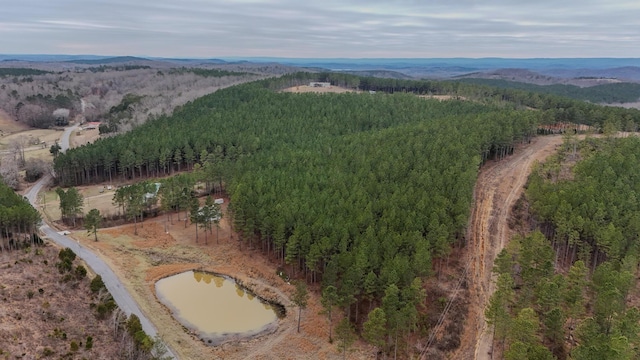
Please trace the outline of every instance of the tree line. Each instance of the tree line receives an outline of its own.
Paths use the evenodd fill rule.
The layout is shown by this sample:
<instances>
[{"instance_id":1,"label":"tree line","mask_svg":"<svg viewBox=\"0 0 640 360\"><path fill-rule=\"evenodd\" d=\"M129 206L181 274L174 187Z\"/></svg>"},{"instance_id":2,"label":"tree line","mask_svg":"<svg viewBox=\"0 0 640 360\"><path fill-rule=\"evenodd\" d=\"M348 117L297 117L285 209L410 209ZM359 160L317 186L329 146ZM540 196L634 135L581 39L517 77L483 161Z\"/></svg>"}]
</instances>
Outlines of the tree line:
<instances>
[{"instance_id":1,"label":"tree line","mask_svg":"<svg viewBox=\"0 0 640 360\"><path fill-rule=\"evenodd\" d=\"M17 76L26 76L26 77L34 75L40 75L52 73L50 71L28 68L0 68L0 77ZM28 81L30 80L25 80Z\"/></svg>"},{"instance_id":2,"label":"tree line","mask_svg":"<svg viewBox=\"0 0 640 360\"><path fill-rule=\"evenodd\" d=\"M462 82L478 84L501 88L514 89L537 93L549 94L566 97L578 100L588 101L594 103L605 103L609 104L618 103L637 102L640 98L640 84L623 82L585 87L581 87L573 85L558 84L550 85L540 85L496 79L486 79L471 78L459 80Z\"/></svg>"},{"instance_id":3,"label":"tree line","mask_svg":"<svg viewBox=\"0 0 640 360\"><path fill-rule=\"evenodd\" d=\"M15 192L0 180L0 251L15 249L29 244L42 242L36 233L37 227L41 219L37 210L33 208L27 200Z\"/></svg>"}]
</instances>

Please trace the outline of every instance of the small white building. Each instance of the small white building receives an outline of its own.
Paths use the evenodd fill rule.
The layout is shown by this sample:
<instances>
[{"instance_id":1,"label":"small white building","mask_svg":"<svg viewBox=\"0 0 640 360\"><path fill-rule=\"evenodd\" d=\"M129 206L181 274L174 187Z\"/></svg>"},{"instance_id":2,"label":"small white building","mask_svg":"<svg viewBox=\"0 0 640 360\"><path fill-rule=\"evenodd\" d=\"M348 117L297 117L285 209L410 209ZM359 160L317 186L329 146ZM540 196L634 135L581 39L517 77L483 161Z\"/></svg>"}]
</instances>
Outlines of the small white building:
<instances>
[{"instance_id":1,"label":"small white building","mask_svg":"<svg viewBox=\"0 0 640 360\"><path fill-rule=\"evenodd\" d=\"M310 82L309 85L311 87L325 87L327 88L331 86L331 83L329 82Z\"/></svg>"}]
</instances>

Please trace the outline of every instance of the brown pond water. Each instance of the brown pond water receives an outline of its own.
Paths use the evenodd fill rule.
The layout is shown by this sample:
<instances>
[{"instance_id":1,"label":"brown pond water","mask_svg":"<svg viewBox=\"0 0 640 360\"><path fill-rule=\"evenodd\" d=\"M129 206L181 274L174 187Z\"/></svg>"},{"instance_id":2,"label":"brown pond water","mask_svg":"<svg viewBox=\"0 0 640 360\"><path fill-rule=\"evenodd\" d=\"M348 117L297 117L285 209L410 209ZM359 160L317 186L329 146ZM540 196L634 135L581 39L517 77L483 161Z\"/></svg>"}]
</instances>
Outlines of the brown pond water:
<instances>
[{"instance_id":1,"label":"brown pond water","mask_svg":"<svg viewBox=\"0 0 640 360\"><path fill-rule=\"evenodd\" d=\"M277 319L276 313L272 307L241 287L231 279L205 272L189 271L158 280L155 285L157 295L161 302L170 308L175 316L183 325L200 334L201 338L212 344L217 344L229 339L236 339L256 335L273 328Z\"/></svg>"}]
</instances>

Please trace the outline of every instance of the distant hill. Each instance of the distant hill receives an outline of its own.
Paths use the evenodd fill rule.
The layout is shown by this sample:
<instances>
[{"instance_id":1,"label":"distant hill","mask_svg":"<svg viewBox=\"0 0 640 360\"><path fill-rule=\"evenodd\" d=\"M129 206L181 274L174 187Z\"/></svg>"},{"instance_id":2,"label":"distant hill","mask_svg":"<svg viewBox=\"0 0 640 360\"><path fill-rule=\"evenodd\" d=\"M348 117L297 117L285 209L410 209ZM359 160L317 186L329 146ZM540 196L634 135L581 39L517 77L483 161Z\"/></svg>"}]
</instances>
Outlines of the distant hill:
<instances>
[{"instance_id":1,"label":"distant hill","mask_svg":"<svg viewBox=\"0 0 640 360\"><path fill-rule=\"evenodd\" d=\"M88 55L62 55L40 54L0 54L0 61L18 61L41 62L61 62L73 60L81 60L102 59L107 58L110 56Z\"/></svg>"},{"instance_id":2,"label":"distant hill","mask_svg":"<svg viewBox=\"0 0 640 360\"><path fill-rule=\"evenodd\" d=\"M142 61L149 61L149 59L139 57L127 56L121 56L117 57L111 57L99 59L80 59L68 60L64 62L69 62L79 64L96 65L107 64L120 63Z\"/></svg>"},{"instance_id":3,"label":"distant hill","mask_svg":"<svg viewBox=\"0 0 640 360\"><path fill-rule=\"evenodd\" d=\"M558 84L567 85L572 85L582 87L587 87L615 83L626 82L614 77L606 77L602 76L598 77L593 76L587 77L576 77L570 78L551 76L525 69L499 69L495 70L482 72L476 72L455 77L456 79L467 78L502 80L526 83L545 86L546 85L554 85ZM606 69L602 70L597 70L599 75L611 74L607 71L612 69ZM593 71L594 75L596 70Z\"/></svg>"},{"instance_id":4,"label":"distant hill","mask_svg":"<svg viewBox=\"0 0 640 360\"><path fill-rule=\"evenodd\" d=\"M580 100L596 103L614 104L639 102L640 98L640 84L622 82L585 87L581 87L573 85L560 84L546 85L539 85L522 82L509 81L501 79L479 78L463 78L457 81L509 89L515 89L539 93L558 95Z\"/></svg>"},{"instance_id":5,"label":"distant hill","mask_svg":"<svg viewBox=\"0 0 640 360\"><path fill-rule=\"evenodd\" d=\"M372 77L386 78L401 79L414 79L413 77L405 74L401 72L388 70L361 70L359 71L342 71L342 72L350 74L359 76Z\"/></svg>"},{"instance_id":6,"label":"distant hill","mask_svg":"<svg viewBox=\"0 0 640 360\"><path fill-rule=\"evenodd\" d=\"M203 64L228 64L228 62L220 59L199 59L177 58L150 58L150 59L170 62L182 64L192 64L196 65Z\"/></svg>"},{"instance_id":7,"label":"distant hill","mask_svg":"<svg viewBox=\"0 0 640 360\"><path fill-rule=\"evenodd\" d=\"M629 66L600 69L553 69L540 71L541 73L552 76L564 78L614 78L627 81L640 81L640 61L637 66Z\"/></svg>"},{"instance_id":8,"label":"distant hill","mask_svg":"<svg viewBox=\"0 0 640 360\"><path fill-rule=\"evenodd\" d=\"M234 57L210 58L206 59L192 58L120 56L78 55L23 55L9 54L0 56L0 61L7 61L11 66L30 67L24 64L13 64L17 62L50 63L59 63L64 68L75 66L111 65L120 63L163 68L181 66L252 65L259 65L271 68L276 65L291 68L295 67L312 70L321 69L370 76L403 79L415 78L438 79L448 79L462 76L534 83L538 85L567 84L585 87L620 81L627 82L640 82L640 58L542 58L520 59L498 58L317 58Z\"/></svg>"}]
</instances>

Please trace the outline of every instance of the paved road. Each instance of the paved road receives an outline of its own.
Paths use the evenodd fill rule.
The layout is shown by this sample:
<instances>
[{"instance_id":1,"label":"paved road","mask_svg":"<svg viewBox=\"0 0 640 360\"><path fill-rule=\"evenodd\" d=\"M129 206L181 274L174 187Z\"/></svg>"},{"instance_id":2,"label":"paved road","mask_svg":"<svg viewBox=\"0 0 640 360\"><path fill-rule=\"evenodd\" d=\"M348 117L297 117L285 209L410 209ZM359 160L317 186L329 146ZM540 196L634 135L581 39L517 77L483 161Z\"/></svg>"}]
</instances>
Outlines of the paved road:
<instances>
[{"instance_id":1,"label":"paved road","mask_svg":"<svg viewBox=\"0 0 640 360\"><path fill-rule=\"evenodd\" d=\"M61 246L70 248L91 267L93 271L101 276L105 285L122 311L129 315L134 312L139 318L143 329L149 336L154 337L157 333L157 329L142 312L137 304L116 275L106 263L91 251L76 241L64 235L59 234L56 230L52 229L48 224L43 224L40 228L45 236ZM51 175L47 175L38 181L25 195L33 206L37 207L37 195L43 187L47 185L51 180ZM69 137L72 132L78 125L66 128L60 143L62 152L69 148ZM175 355L168 349L170 356L175 359Z\"/></svg>"},{"instance_id":2,"label":"paved road","mask_svg":"<svg viewBox=\"0 0 640 360\"><path fill-rule=\"evenodd\" d=\"M73 131L79 127L79 123L74 125L66 128L65 129L59 143L62 152L66 151L70 146L70 136Z\"/></svg>"},{"instance_id":3,"label":"paved road","mask_svg":"<svg viewBox=\"0 0 640 360\"><path fill-rule=\"evenodd\" d=\"M79 127L79 124L76 124L70 127L65 128L59 144L62 152L66 151L70 146L70 134ZM23 151L29 151L42 149L41 145L33 146L24 148ZM0 153L2 155L11 153L15 150L2 150Z\"/></svg>"}]
</instances>

